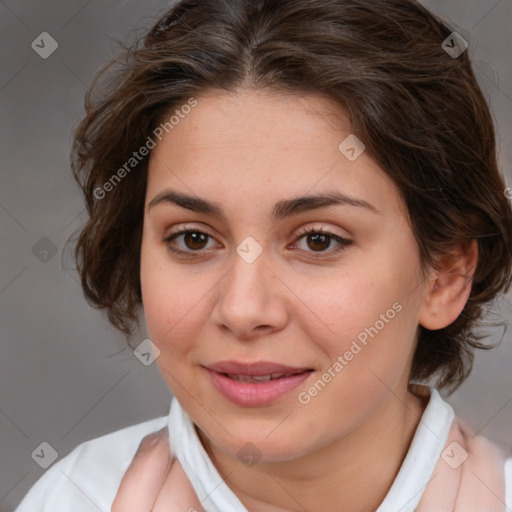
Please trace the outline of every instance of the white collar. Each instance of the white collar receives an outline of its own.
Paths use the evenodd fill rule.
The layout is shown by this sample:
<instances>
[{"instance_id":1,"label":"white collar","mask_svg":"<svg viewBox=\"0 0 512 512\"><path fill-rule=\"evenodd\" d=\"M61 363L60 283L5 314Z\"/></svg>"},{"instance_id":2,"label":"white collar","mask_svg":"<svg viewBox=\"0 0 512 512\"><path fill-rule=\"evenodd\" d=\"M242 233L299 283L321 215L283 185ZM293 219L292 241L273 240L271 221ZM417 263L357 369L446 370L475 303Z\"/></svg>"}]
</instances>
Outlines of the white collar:
<instances>
[{"instance_id":1,"label":"white collar","mask_svg":"<svg viewBox=\"0 0 512 512\"><path fill-rule=\"evenodd\" d=\"M422 416L406 456L397 476L383 501L376 512L414 512L428 483L432 477L433 472L444 448L455 416L453 409L448 403L443 400L436 388L430 387L430 398L427 406Z\"/></svg>"},{"instance_id":2,"label":"white collar","mask_svg":"<svg viewBox=\"0 0 512 512\"><path fill-rule=\"evenodd\" d=\"M198 436L191 419L181 406L177 399L173 397L168 420L169 440L172 455L178 459L205 511L210 512L248 512L244 506L233 492L227 485L219 474L205 450Z\"/></svg>"},{"instance_id":3,"label":"white collar","mask_svg":"<svg viewBox=\"0 0 512 512\"><path fill-rule=\"evenodd\" d=\"M429 401L420 421L405 459L388 493L376 512L414 512L429 481L447 440L452 423L455 417L452 407L444 401L437 390L431 387ZM171 452L180 462L205 510L209 512L249 512L222 479L202 445L191 419L175 398L173 398L168 418L169 438Z\"/></svg>"}]
</instances>

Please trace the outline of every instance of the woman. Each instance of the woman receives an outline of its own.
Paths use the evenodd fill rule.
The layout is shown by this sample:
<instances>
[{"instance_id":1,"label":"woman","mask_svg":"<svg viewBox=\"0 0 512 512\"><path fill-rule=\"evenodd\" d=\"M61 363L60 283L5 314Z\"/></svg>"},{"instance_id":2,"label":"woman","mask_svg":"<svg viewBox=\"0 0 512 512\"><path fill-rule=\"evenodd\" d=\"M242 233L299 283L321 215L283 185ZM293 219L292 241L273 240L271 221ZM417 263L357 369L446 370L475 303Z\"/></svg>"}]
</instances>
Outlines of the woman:
<instances>
[{"instance_id":1,"label":"woman","mask_svg":"<svg viewBox=\"0 0 512 512\"><path fill-rule=\"evenodd\" d=\"M159 369L174 396L170 414L82 444L52 468L37 482L17 510L234 511L500 511L512 506L512 463L495 445L462 423L437 391L457 389L470 372L474 348L484 348L474 330L486 304L511 285L512 215L496 160L494 129L490 112L472 71L464 39L413 0L256 0L183 1L177 4L123 56L124 61L102 99L93 102L94 83L87 96L87 114L75 134L72 169L84 192L90 218L80 234L76 250L84 291L91 303L107 310L111 322L129 338L142 313Z\"/></svg>"}]
</instances>

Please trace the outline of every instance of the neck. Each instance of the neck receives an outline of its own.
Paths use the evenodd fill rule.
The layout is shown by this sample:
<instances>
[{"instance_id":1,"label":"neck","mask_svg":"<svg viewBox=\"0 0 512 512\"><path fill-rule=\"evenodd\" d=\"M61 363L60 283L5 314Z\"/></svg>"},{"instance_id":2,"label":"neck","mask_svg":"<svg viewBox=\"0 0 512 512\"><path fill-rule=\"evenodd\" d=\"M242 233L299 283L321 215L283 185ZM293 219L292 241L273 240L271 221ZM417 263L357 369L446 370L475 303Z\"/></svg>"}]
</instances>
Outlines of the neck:
<instances>
[{"instance_id":1,"label":"neck","mask_svg":"<svg viewBox=\"0 0 512 512\"><path fill-rule=\"evenodd\" d=\"M398 473L409 448L428 400L419 398L408 391L399 399L393 394L367 422L348 435L321 449L291 461L267 464L260 463L250 468L219 450L199 430L199 436L217 470L247 509L251 512L293 512L334 510L356 512L370 512L376 510L385 497Z\"/></svg>"}]
</instances>

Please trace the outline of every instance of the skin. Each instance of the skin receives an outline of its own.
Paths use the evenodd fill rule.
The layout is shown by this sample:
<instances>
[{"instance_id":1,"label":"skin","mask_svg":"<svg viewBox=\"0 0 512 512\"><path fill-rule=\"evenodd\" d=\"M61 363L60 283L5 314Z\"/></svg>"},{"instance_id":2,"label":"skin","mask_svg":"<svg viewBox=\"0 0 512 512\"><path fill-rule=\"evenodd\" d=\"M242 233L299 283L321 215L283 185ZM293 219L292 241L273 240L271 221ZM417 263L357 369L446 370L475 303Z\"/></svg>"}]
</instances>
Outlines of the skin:
<instances>
[{"instance_id":1,"label":"skin","mask_svg":"<svg viewBox=\"0 0 512 512\"><path fill-rule=\"evenodd\" d=\"M428 400L411 394L407 386L419 324L435 330L454 322L468 299L477 256L476 243L438 260L440 269L422 275L417 244L407 218L407 210L395 185L365 151L354 161L349 161L337 147L352 132L345 110L325 98L249 90L234 93L212 90L197 98L197 106L157 144L150 157L141 252L141 278L144 309L149 336L162 352L156 361L167 384L195 424L204 447L228 485L251 512L350 510L360 512L374 511L386 495L404 459ZM232 404L216 391L204 366L222 360L251 362L263 360L315 369L306 382L269 405L251 408ZM112 510L173 510L176 500L176 463L169 460L169 448L164 433L159 442L139 452L123 480ZM357 206L337 205L303 212L276 222L269 217L275 202L300 195L339 191L372 204L378 213ZM366 328L372 326L397 302L403 307L307 405L298 402L298 393L308 390ZM149 208L150 201L167 188L219 203L226 220L164 202ZM170 252L164 238L183 227L205 232L212 237L199 242L181 235L170 244L196 257L179 256ZM321 243L298 231L311 226L352 241L336 253L337 241ZM246 263L235 250L250 235L264 250L254 262ZM250 468L236 454L249 441L262 453L259 462Z\"/></svg>"}]
</instances>

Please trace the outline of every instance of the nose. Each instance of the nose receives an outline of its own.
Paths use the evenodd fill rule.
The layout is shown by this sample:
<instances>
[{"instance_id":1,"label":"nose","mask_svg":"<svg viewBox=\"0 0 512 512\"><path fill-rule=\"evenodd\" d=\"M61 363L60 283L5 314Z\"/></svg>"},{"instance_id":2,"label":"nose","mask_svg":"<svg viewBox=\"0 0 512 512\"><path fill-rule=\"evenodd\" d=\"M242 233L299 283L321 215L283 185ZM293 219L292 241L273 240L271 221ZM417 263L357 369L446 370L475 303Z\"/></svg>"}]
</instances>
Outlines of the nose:
<instances>
[{"instance_id":1,"label":"nose","mask_svg":"<svg viewBox=\"0 0 512 512\"><path fill-rule=\"evenodd\" d=\"M236 338L248 340L280 330L285 326L288 320L288 299L289 289L273 271L270 267L271 263L265 250L254 261L248 262L237 253L234 254L232 267L216 287L217 295L212 314L212 321L221 329L230 331Z\"/></svg>"}]
</instances>

